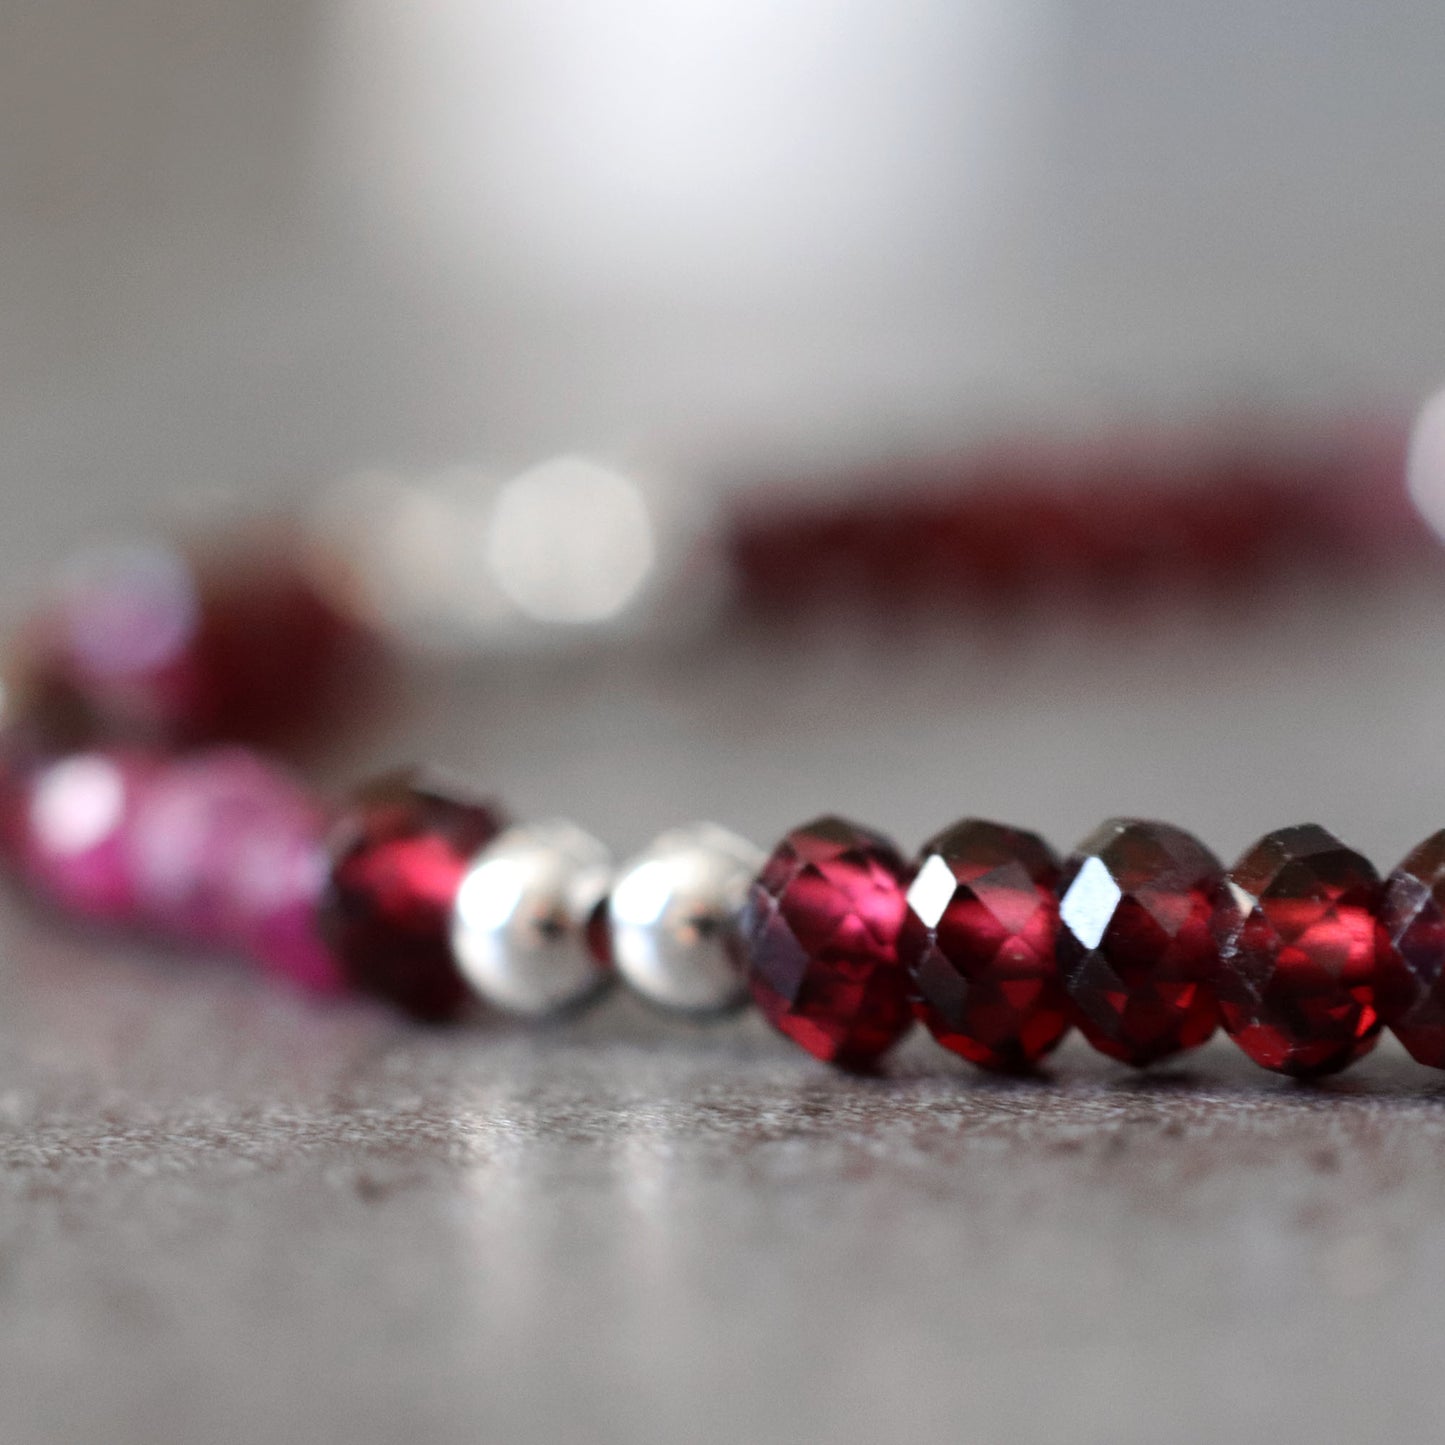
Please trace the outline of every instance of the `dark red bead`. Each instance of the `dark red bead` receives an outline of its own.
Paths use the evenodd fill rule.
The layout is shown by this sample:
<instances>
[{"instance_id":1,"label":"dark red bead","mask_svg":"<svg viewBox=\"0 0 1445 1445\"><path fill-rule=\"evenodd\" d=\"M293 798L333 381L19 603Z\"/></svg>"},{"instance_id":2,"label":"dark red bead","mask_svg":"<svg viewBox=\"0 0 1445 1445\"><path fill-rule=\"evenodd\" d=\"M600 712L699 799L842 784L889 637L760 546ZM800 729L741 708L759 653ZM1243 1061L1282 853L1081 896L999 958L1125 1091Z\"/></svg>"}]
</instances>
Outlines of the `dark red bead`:
<instances>
[{"instance_id":1,"label":"dark red bead","mask_svg":"<svg viewBox=\"0 0 1445 1445\"><path fill-rule=\"evenodd\" d=\"M893 844L880 835L834 817L825 817L790 833L774 851L751 889L742 926L751 990L757 1006L772 1025L818 1058L848 1066L865 1065L897 1042L912 1024L908 977L898 958L898 934L904 918L907 865Z\"/></svg>"},{"instance_id":2,"label":"dark red bead","mask_svg":"<svg viewBox=\"0 0 1445 1445\"><path fill-rule=\"evenodd\" d=\"M909 906L898 948L913 983L916 1013L941 1045L982 1067L1007 1072L1026 1071L1056 1046L1068 1030L1071 1018L1055 960L1059 863L1050 847L1034 833L969 819L938 835L924 846L907 898Z\"/></svg>"},{"instance_id":3,"label":"dark red bead","mask_svg":"<svg viewBox=\"0 0 1445 1445\"><path fill-rule=\"evenodd\" d=\"M1241 857L1219 889L1215 931L1221 949L1216 984L1225 1028L1243 1051L1260 1066L1295 1076L1320 1076L1341 1070L1373 1048L1381 1029L1380 990L1391 969L1392 949L1378 916L1382 890L1377 872L1367 860L1317 825L1303 825L1271 832Z\"/></svg>"},{"instance_id":4,"label":"dark red bead","mask_svg":"<svg viewBox=\"0 0 1445 1445\"><path fill-rule=\"evenodd\" d=\"M495 806L445 793L423 775L408 770L376 780L356 796L331 835L331 874L319 909L323 932L354 986L385 998L419 1018L442 1021L458 1014L469 999L469 989L455 962L449 940L450 913L468 861L500 831L504 821Z\"/></svg>"},{"instance_id":5,"label":"dark red bead","mask_svg":"<svg viewBox=\"0 0 1445 1445\"><path fill-rule=\"evenodd\" d=\"M18 670L32 699L42 702L46 719L59 718L70 734L126 738L171 746L220 739L288 741L336 702L339 685L348 684L347 712L357 711L358 676L354 665L366 651L362 635L322 597L299 559L296 542L285 535L264 533L215 553L161 545L103 547L76 559L21 634Z\"/></svg>"},{"instance_id":6,"label":"dark red bead","mask_svg":"<svg viewBox=\"0 0 1445 1445\"><path fill-rule=\"evenodd\" d=\"M1445 829L1432 835L1410 852L1385 882L1380 918L1396 952L1386 966L1390 982L1380 1012L1413 1058L1430 1067L1445 1068Z\"/></svg>"},{"instance_id":7,"label":"dark red bead","mask_svg":"<svg viewBox=\"0 0 1445 1445\"><path fill-rule=\"evenodd\" d=\"M585 925L584 936L587 947L592 957L606 969L611 970L615 965L611 934L611 920L608 894L604 894L592 908Z\"/></svg>"},{"instance_id":8,"label":"dark red bead","mask_svg":"<svg viewBox=\"0 0 1445 1445\"><path fill-rule=\"evenodd\" d=\"M1216 857L1188 832L1165 823L1114 818L1086 838L1066 862L1060 882L1059 966L1081 1030L1096 1049L1127 1064L1144 1066L1205 1042L1217 1027L1218 1015L1209 980L1217 954L1210 930L1213 893L1222 870Z\"/></svg>"}]
</instances>

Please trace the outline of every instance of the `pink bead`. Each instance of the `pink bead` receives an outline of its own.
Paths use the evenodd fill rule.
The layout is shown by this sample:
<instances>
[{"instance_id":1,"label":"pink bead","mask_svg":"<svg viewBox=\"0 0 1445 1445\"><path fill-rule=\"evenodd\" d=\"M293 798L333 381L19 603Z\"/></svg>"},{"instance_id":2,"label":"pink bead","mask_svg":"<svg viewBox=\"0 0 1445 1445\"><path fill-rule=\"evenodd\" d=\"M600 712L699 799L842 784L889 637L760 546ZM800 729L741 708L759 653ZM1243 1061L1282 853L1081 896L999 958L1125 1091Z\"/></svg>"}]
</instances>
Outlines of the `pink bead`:
<instances>
[{"instance_id":1,"label":"pink bead","mask_svg":"<svg viewBox=\"0 0 1445 1445\"><path fill-rule=\"evenodd\" d=\"M328 859L320 837L322 829L297 830L287 846L278 848L278 876L285 884L257 920L249 942L250 951L266 972L306 991L319 994L343 993L348 984L338 961L319 934L317 926L317 901L327 879Z\"/></svg>"},{"instance_id":2,"label":"pink bead","mask_svg":"<svg viewBox=\"0 0 1445 1445\"><path fill-rule=\"evenodd\" d=\"M265 969L311 991L330 992L342 987L341 974L315 928L315 903L327 873L323 839L327 821L321 809L290 776L243 748L229 747L189 754L162 767L139 804L129 831L128 850L139 913L156 930L212 947L241 949L255 957Z\"/></svg>"},{"instance_id":3,"label":"pink bead","mask_svg":"<svg viewBox=\"0 0 1445 1445\"><path fill-rule=\"evenodd\" d=\"M128 830L157 770L155 762L144 755L124 752L94 751L67 755L37 767L18 788L15 846L26 881L39 893L68 910L99 921L122 924L136 919L136 892L127 845Z\"/></svg>"}]
</instances>

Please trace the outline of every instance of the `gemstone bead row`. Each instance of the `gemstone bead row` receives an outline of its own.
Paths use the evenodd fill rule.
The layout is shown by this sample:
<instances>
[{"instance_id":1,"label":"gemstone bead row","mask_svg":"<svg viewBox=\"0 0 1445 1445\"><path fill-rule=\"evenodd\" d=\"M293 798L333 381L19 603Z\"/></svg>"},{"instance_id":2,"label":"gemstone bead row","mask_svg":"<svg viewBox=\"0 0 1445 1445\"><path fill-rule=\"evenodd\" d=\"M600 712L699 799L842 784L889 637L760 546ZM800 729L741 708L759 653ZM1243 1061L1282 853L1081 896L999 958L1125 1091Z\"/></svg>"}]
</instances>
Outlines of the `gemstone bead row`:
<instances>
[{"instance_id":1,"label":"gemstone bead row","mask_svg":"<svg viewBox=\"0 0 1445 1445\"><path fill-rule=\"evenodd\" d=\"M1445 1068L1445 830L1424 842L1383 882L1367 860L1313 824L1270 832L1228 869L1191 834L1166 823L1114 818L1062 860L1033 832L969 819L931 838L912 860L881 834L831 816L791 831L768 856L714 824L671 830L617 870L598 842L567 822L510 826L500 808L420 771L386 775L331 810L262 755L234 746L178 754L117 747L46 756L12 728L0 777L0 844L12 869L34 893L93 921L136 927L188 944L248 953L269 971L316 992L369 992L424 1020L450 1020L480 1000L516 1014L540 1015L584 1005L619 976L654 1005L695 1015L724 1013L750 998L771 1026L817 1057L849 1068L870 1065L920 1020L941 1045L984 1069L1013 1073L1036 1067L1074 1027L1105 1056L1141 1068L1202 1044L1220 1027L1261 1067L1304 1078L1334 1073L1365 1055L1388 1025L1420 1063Z\"/></svg>"},{"instance_id":2,"label":"gemstone bead row","mask_svg":"<svg viewBox=\"0 0 1445 1445\"><path fill-rule=\"evenodd\" d=\"M271 739L295 730L370 649L269 540L241 564L156 548L122 549L66 575L57 597L32 617L19 638L0 749L0 854L30 891L94 922L137 928L187 945L246 953L268 971L315 991L364 990L424 1019L450 1019L477 1000L530 1016L583 1005L616 976L657 1006L694 1014L723 1013L749 998L778 1030L821 1058L858 1066L879 1056L919 1019L944 1046L986 1069L1033 1067L1075 1026L1098 1051L1133 1066L1170 1058L1224 1028L1257 1063L1295 1075L1329 1073L1360 1057L1388 1024L1421 1062L1445 1066L1445 833L1424 842L1383 884L1365 860L1317 828L1287 829L1264 838L1227 872L1199 841L1165 823L1107 822L1063 861L1036 835L972 819L937 835L910 861L884 836L832 818L795 830L768 856L712 824L671 830L615 871L600 844L568 823L511 825L497 806L421 773L391 774L333 809L265 755L234 745L185 750L210 737Z\"/></svg>"},{"instance_id":3,"label":"gemstone bead row","mask_svg":"<svg viewBox=\"0 0 1445 1445\"><path fill-rule=\"evenodd\" d=\"M1384 883L1368 861L1315 824L1268 833L1228 871L1196 838L1169 824L1131 819L1109 820L1060 863L1040 837L972 819L939 835L908 865L888 839L834 817L792 832L773 854L754 887L744 925L755 997L768 1020L817 1056L847 1065L867 1064L898 1041L916 1016L943 1046L986 1068L1010 1072L1037 1065L1075 1025L1091 1045L1111 1058L1140 1068L1199 1046L1220 1027L1261 1067L1301 1078L1338 1072L1368 1052L1389 1024L1417 1061L1445 1068L1445 832L1426 841Z\"/></svg>"}]
</instances>

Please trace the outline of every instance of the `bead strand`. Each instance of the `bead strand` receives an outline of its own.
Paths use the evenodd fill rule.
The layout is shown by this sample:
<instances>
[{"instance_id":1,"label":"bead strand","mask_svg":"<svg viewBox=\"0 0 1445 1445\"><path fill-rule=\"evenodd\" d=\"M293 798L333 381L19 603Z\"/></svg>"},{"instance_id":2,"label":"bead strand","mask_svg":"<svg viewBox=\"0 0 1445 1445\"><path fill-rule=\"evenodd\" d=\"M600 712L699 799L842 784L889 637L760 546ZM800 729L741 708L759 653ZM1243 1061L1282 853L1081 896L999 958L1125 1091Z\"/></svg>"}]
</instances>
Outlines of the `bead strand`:
<instances>
[{"instance_id":1,"label":"bead strand","mask_svg":"<svg viewBox=\"0 0 1445 1445\"><path fill-rule=\"evenodd\" d=\"M513 825L498 807L421 771L387 774L333 809L262 753L210 740L285 732L368 648L284 559L265 552L260 569L208 569L177 554L133 549L80 576L24 630L0 741L0 859L29 892L78 917L195 947L246 954L267 972L317 993L368 992L423 1020L448 1021L480 1003L531 1018L582 1008L618 978L653 1006L696 1017L727 1013L750 1000L771 1026L819 1058L850 1068L870 1065L920 1020L942 1046L986 1069L1013 1073L1039 1065L1073 1028L1104 1055L1140 1068L1202 1044L1220 1027L1261 1067L1304 1078L1334 1073L1365 1055L1388 1026L1421 1064L1445 1068L1445 831L1425 840L1383 882L1367 860L1312 824L1268 833L1230 869L1181 828L1131 818L1107 821L1062 861L1038 835L971 818L935 836L909 861L887 837L833 817L791 831L769 855L712 823L669 830L616 870L602 845L569 822Z\"/></svg>"},{"instance_id":2,"label":"bead strand","mask_svg":"<svg viewBox=\"0 0 1445 1445\"><path fill-rule=\"evenodd\" d=\"M27 888L73 914L195 945L250 954L268 971L318 993L352 987L426 1020L450 1020L479 1002L533 1018L585 1006L618 977L652 1005L694 1017L727 1013L750 999L773 1027L817 1057L847 1067L868 1066L920 1020L942 1046L985 1069L1012 1073L1036 1067L1075 1026L1097 1051L1139 1068L1201 1045L1220 1027L1261 1067L1300 1077L1327 1076L1370 1052L1387 1024L1420 1063L1445 1068L1445 830L1424 842L1383 882L1368 861L1313 824L1268 833L1228 870L1191 835L1169 824L1114 818L1093 832L1062 862L1035 833L969 819L933 837L910 863L887 837L833 817L791 831L769 857L712 823L670 830L615 872L601 844L568 822L508 826L500 810L420 771L390 774L365 786L333 814L259 754L226 746L182 755L90 749L5 769L5 858Z\"/></svg>"}]
</instances>

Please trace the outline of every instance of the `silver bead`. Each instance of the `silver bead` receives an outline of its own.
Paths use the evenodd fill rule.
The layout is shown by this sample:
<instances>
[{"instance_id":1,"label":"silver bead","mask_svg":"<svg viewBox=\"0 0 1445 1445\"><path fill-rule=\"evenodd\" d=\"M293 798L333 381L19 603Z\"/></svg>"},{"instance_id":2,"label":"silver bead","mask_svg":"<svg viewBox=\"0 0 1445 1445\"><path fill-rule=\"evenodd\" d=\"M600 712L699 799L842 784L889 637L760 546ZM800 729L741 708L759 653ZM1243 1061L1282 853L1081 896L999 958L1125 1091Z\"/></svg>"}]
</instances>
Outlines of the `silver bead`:
<instances>
[{"instance_id":1,"label":"silver bead","mask_svg":"<svg viewBox=\"0 0 1445 1445\"><path fill-rule=\"evenodd\" d=\"M554 1012L582 1001L605 983L611 972L590 950L587 937L589 920L606 895L610 874L608 854L600 843L569 822L552 821L509 828L472 860L462 881L452 914L451 942L460 970L485 1001L509 1012L535 1016Z\"/></svg>"},{"instance_id":2,"label":"silver bead","mask_svg":"<svg viewBox=\"0 0 1445 1445\"><path fill-rule=\"evenodd\" d=\"M614 963L629 984L648 1000L666 1008L694 1012L720 1011L741 1004L747 990L740 961L738 922L750 883L760 869L764 855L750 843L713 824L698 823L666 832L623 868L610 894L609 911Z\"/></svg>"}]
</instances>

